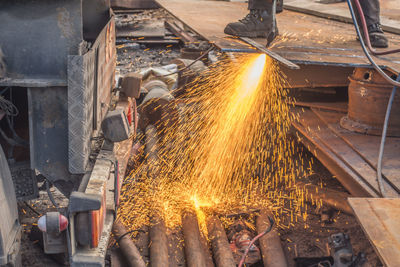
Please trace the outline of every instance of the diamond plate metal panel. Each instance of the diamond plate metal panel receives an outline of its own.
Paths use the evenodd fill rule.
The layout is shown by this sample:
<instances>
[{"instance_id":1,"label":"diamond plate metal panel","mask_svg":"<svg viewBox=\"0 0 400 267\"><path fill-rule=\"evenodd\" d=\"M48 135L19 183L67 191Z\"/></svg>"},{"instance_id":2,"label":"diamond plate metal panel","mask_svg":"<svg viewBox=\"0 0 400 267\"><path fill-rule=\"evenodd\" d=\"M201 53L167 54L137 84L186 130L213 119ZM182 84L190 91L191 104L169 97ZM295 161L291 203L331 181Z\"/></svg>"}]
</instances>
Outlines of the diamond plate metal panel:
<instances>
[{"instance_id":1,"label":"diamond plate metal panel","mask_svg":"<svg viewBox=\"0 0 400 267\"><path fill-rule=\"evenodd\" d=\"M68 149L69 167L69 171L73 174L80 174L84 173L89 158L92 132L93 132L93 106L94 98L93 93L95 89L95 54L92 50L82 56L68 56L68 122L69 126L68 133L69 151Z\"/></svg>"},{"instance_id":2,"label":"diamond plate metal panel","mask_svg":"<svg viewBox=\"0 0 400 267\"><path fill-rule=\"evenodd\" d=\"M114 86L114 82L116 63L115 30L115 20L113 15L108 24L104 28L97 39L93 46L96 51L97 55L97 83L95 95L96 95L95 112L95 123L94 128L99 131L101 122L108 110L111 97L111 92Z\"/></svg>"}]
</instances>

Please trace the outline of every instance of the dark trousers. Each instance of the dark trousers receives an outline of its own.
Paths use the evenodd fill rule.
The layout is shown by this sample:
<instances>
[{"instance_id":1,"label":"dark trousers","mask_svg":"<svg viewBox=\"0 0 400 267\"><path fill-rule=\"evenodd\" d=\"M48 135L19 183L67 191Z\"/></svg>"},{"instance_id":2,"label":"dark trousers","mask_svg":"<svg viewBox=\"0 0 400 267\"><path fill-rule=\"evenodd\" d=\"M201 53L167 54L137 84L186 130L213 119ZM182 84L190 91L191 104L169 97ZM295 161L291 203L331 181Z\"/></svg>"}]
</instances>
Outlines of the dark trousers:
<instances>
[{"instance_id":1,"label":"dark trousers","mask_svg":"<svg viewBox=\"0 0 400 267\"><path fill-rule=\"evenodd\" d=\"M380 23L380 7L379 0L360 0L361 5L366 19L367 25L368 26L373 24ZM248 8L251 9L268 9L273 2L273 0L249 0L248 4ZM358 14L355 4L353 4L354 9Z\"/></svg>"},{"instance_id":2,"label":"dark trousers","mask_svg":"<svg viewBox=\"0 0 400 267\"><path fill-rule=\"evenodd\" d=\"M374 25L372 24L380 23L380 5L379 0L359 0L366 20L367 26ZM353 7L355 10L356 16L359 17L355 3L353 1ZM359 18L358 21L360 21Z\"/></svg>"},{"instance_id":3,"label":"dark trousers","mask_svg":"<svg viewBox=\"0 0 400 267\"><path fill-rule=\"evenodd\" d=\"M268 9L268 8L273 1L271 0L249 0L248 5L248 9Z\"/></svg>"}]
</instances>

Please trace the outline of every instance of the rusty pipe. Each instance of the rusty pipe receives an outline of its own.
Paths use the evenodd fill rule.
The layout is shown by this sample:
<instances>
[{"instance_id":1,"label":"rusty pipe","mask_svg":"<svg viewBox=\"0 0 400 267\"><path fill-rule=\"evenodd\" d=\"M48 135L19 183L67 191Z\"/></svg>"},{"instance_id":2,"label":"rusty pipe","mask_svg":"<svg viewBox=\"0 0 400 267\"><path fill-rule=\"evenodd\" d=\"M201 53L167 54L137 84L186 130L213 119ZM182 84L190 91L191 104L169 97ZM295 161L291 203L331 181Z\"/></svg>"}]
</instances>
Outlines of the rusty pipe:
<instances>
[{"instance_id":1,"label":"rusty pipe","mask_svg":"<svg viewBox=\"0 0 400 267\"><path fill-rule=\"evenodd\" d=\"M276 229L273 229L268 233L260 238L259 241L264 267L287 267L288 265L287 260L282 247L280 238ZM256 225L257 233L259 234L263 233L266 229L270 227L270 221L268 217L269 213L265 210L261 210L260 214L256 219Z\"/></svg>"},{"instance_id":2,"label":"rusty pipe","mask_svg":"<svg viewBox=\"0 0 400 267\"><path fill-rule=\"evenodd\" d=\"M153 214L151 218L151 226L149 231L150 241L150 265L153 267L162 267L168 265L168 242L166 232L166 227L164 221L157 214ZM145 130L146 140L146 145L145 149L146 155L146 159L148 170L148 177L151 179L157 179L159 172L158 144L158 138L157 134L156 127L152 125L148 125Z\"/></svg>"},{"instance_id":3,"label":"rusty pipe","mask_svg":"<svg viewBox=\"0 0 400 267\"><path fill-rule=\"evenodd\" d=\"M147 164L152 164L158 162L158 147L157 142L158 144L158 138L156 128L154 125L148 125L145 130L145 135L146 141L145 152L147 159Z\"/></svg>"},{"instance_id":4,"label":"rusty pipe","mask_svg":"<svg viewBox=\"0 0 400 267\"><path fill-rule=\"evenodd\" d=\"M129 267L146 267L146 265L139 251L128 235L126 230L124 226L119 222L115 222L113 226L113 233L115 238L118 242L121 251L129 265Z\"/></svg>"},{"instance_id":5,"label":"rusty pipe","mask_svg":"<svg viewBox=\"0 0 400 267\"><path fill-rule=\"evenodd\" d=\"M354 215L353 211L348 202L347 199L350 195L346 193L333 190L332 189L324 188L311 184L307 184L302 182L296 182L296 186L305 189L305 193L307 197L307 201L316 200L320 200L323 204L331 207L335 209L343 212L347 214Z\"/></svg>"},{"instance_id":6,"label":"rusty pipe","mask_svg":"<svg viewBox=\"0 0 400 267\"><path fill-rule=\"evenodd\" d=\"M205 236L202 233L200 236L200 240L204 254L206 263L206 266L214 267L215 265L213 260L212 255L210 248L209 243Z\"/></svg>"},{"instance_id":7,"label":"rusty pipe","mask_svg":"<svg viewBox=\"0 0 400 267\"><path fill-rule=\"evenodd\" d=\"M209 239L211 240L212 249L214 257L215 262L217 267L236 267L236 265L226 234L225 230L220 221L218 217L212 216L207 219L207 226L209 235Z\"/></svg>"},{"instance_id":8,"label":"rusty pipe","mask_svg":"<svg viewBox=\"0 0 400 267\"><path fill-rule=\"evenodd\" d=\"M182 223L183 231L185 246L185 254L188 267L207 267L204 253L203 248L201 242L201 234L199 229L198 220L196 214L192 212L185 212L182 216Z\"/></svg>"},{"instance_id":9,"label":"rusty pipe","mask_svg":"<svg viewBox=\"0 0 400 267\"><path fill-rule=\"evenodd\" d=\"M149 232L150 240L150 265L153 267L161 267L168 266L168 242L166 233L166 229L164 221L156 216L153 216L151 223L152 225Z\"/></svg>"}]
</instances>

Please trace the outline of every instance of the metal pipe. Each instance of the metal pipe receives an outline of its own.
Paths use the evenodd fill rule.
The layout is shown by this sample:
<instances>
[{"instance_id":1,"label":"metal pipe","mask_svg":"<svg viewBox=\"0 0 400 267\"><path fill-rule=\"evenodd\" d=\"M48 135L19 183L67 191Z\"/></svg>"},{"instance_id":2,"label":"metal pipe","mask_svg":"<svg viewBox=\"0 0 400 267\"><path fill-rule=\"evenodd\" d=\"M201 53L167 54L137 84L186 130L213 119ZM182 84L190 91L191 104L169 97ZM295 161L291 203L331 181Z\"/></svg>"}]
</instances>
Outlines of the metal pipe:
<instances>
[{"instance_id":1,"label":"metal pipe","mask_svg":"<svg viewBox=\"0 0 400 267\"><path fill-rule=\"evenodd\" d=\"M150 238L150 265L153 267L161 267L168 266L168 242L166 233L166 229L164 221L156 216L154 216L151 221L152 225L149 232Z\"/></svg>"},{"instance_id":2,"label":"metal pipe","mask_svg":"<svg viewBox=\"0 0 400 267\"><path fill-rule=\"evenodd\" d=\"M304 188L307 197L307 201L316 200L320 200L324 204L342 212L352 215L354 214L353 211L348 202L347 199L350 195L346 193L324 188L311 184L306 184L302 182L296 182L297 187Z\"/></svg>"},{"instance_id":3,"label":"metal pipe","mask_svg":"<svg viewBox=\"0 0 400 267\"><path fill-rule=\"evenodd\" d=\"M260 238L259 242L261 250L264 267L287 267L288 265L287 260L282 247L280 238L275 228L268 233ZM270 227L270 221L268 217L268 211L262 209L260 213L256 220L256 228L258 234L263 233L266 229Z\"/></svg>"},{"instance_id":4,"label":"metal pipe","mask_svg":"<svg viewBox=\"0 0 400 267\"><path fill-rule=\"evenodd\" d=\"M236 263L233 256L226 234L225 230L220 221L218 217L212 216L207 219L207 226L209 235L209 239L211 240L212 249L214 257L215 262L217 267L236 267Z\"/></svg>"},{"instance_id":5,"label":"metal pipe","mask_svg":"<svg viewBox=\"0 0 400 267\"><path fill-rule=\"evenodd\" d=\"M82 178L81 182L78 189L78 192L85 192L86 189L89 182L91 176L91 172L88 172L84 174Z\"/></svg>"},{"instance_id":6,"label":"metal pipe","mask_svg":"<svg viewBox=\"0 0 400 267\"><path fill-rule=\"evenodd\" d=\"M151 226L149 231L150 241L150 265L153 267L163 267L168 265L168 243L165 224L164 222L158 215L154 214L151 219ZM156 127L152 125L146 126L146 148L145 148L147 160L148 174L149 179L157 179L159 172L159 164L157 142L158 144L158 138L157 134Z\"/></svg>"},{"instance_id":7,"label":"metal pipe","mask_svg":"<svg viewBox=\"0 0 400 267\"><path fill-rule=\"evenodd\" d=\"M147 162L148 167L152 169L153 170L150 174L149 172L149 177L154 178L158 177L157 176L158 168L157 168L159 164L158 159L158 148L157 146L158 140L156 127L153 125L148 125L146 128L145 132L146 138L146 143L145 150Z\"/></svg>"},{"instance_id":8,"label":"metal pipe","mask_svg":"<svg viewBox=\"0 0 400 267\"><path fill-rule=\"evenodd\" d=\"M207 267L214 267L215 265L213 260L212 255L210 248L209 243L205 236L202 233L200 236L200 243L201 243L204 254L205 259Z\"/></svg>"},{"instance_id":9,"label":"metal pipe","mask_svg":"<svg viewBox=\"0 0 400 267\"><path fill-rule=\"evenodd\" d=\"M182 217L182 223L183 231L185 246L185 252L186 260L188 267L207 267L203 249L200 238L201 236L199 228L198 221L196 214L192 212L185 212Z\"/></svg>"},{"instance_id":10,"label":"metal pipe","mask_svg":"<svg viewBox=\"0 0 400 267\"><path fill-rule=\"evenodd\" d=\"M130 267L146 267L146 265L139 251L128 235L126 230L124 226L119 222L115 222L113 226L113 230L112 230L115 238L118 242L121 251Z\"/></svg>"}]
</instances>

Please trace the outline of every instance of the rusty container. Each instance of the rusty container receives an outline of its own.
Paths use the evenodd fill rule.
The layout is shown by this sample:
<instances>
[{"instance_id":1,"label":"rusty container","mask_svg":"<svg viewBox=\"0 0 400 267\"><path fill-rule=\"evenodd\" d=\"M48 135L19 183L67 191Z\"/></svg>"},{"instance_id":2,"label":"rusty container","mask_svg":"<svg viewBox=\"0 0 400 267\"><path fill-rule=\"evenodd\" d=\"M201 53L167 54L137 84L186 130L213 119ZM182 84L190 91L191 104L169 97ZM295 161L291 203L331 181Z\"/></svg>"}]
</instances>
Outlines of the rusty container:
<instances>
[{"instance_id":1,"label":"rusty container","mask_svg":"<svg viewBox=\"0 0 400 267\"><path fill-rule=\"evenodd\" d=\"M349 103L348 114L341 119L341 126L348 130L371 135L381 135L387 107L388 103L393 87L378 73L374 70L365 68L356 68L352 76L349 77L350 82L348 90L349 98ZM400 89L396 93L392 108L387 135L390 136L400 136Z\"/></svg>"}]
</instances>

